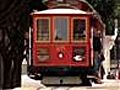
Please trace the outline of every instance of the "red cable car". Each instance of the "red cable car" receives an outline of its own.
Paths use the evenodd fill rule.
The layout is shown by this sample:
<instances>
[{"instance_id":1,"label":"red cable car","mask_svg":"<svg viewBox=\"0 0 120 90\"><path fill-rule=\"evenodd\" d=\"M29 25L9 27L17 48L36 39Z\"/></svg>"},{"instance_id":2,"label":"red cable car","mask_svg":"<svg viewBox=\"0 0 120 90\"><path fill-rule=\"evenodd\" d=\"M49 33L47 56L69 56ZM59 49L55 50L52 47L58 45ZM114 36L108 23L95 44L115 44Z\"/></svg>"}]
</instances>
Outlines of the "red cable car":
<instances>
[{"instance_id":1,"label":"red cable car","mask_svg":"<svg viewBox=\"0 0 120 90\"><path fill-rule=\"evenodd\" d=\"M76 3L71 4L66 2L64 2L64 0L60 1L60 4L56 3L55 5L56 0L50 0L49 2L48 0L48 5L49 9L47 10L40 11L36 11L31 14L33 19L33 27L30 32L31 33L32 31L32 39L29 40L29 49L30 47L29 54L29 68L28 72L30 77L33 78L38 79L42 79L42 83L47 85L50 84L63 84L61 85L69 84L69 80L72 80L72 84L80 84L82 78L82 82L88 82L87 77L89 70L93 65L93 38L93 34L98 35L99 33L101 38L102 37L104 29L104 27L102 23L100 18L92 14L94 13L90 7L88 8L87 6L87 11L85 11L86 7L84 8L80 6L90 5L87 4L89 3L81 2L78 0L74 0L77 2L78 6L76 6ZM28 38L31 38L30 34Z\"/></svg>"}]
</instances>

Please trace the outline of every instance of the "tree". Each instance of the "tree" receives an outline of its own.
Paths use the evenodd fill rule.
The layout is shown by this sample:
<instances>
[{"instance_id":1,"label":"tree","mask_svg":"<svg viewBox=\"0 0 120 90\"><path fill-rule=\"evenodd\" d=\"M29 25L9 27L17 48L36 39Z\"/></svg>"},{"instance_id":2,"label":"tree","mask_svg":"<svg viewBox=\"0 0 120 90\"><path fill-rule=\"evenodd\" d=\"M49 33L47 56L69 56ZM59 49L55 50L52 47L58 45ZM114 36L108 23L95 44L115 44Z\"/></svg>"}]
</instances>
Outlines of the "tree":
<instances>
[{"instance_id":1,"label":"tree","mask_svg":"<svg viewBox=\"0 0 120 90\"><path fill-rule=\"evenodd\" d=\"M107 35L111 35L114 34L114 25L115 11L114 13L115 5L115 1L113 0L87 0L94 8L101 16L103 21L106 25L106 33Z\"/></svg>"},{"instance_id":2,"label":"tree","mask_svg":"<svg viewBox=\"0 0 120 90\"><path fill-rule=\"evenodd\" d=\"M5 89L10 89L16 87L20 87L21 85L21 67L22 61L24 57L23 55L24 47L24 34L27 30L28 31L30 24L31 26L30 17L30 13L31 13L33 9L37 9L41 10L45 8L45 6L43 5L41 0L8 0L1 0L0 3L0 61L1 59L0 64L1 65L3 66L0 66L0 90Z\"/></svg>"}]
</instances>

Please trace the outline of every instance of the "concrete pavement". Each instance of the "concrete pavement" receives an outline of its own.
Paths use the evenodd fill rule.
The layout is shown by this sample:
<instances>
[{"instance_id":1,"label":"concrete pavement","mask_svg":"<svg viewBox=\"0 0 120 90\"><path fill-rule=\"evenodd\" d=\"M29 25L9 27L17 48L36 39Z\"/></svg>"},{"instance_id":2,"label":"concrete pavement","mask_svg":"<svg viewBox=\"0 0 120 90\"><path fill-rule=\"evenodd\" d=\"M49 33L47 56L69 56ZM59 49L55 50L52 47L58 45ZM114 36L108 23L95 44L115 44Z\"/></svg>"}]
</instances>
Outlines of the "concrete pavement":
<instances>
[{"instance_id":1,"label":"concrete pavement","mask_svg":"<svg viewBox=\"0 0 120 90\"><path fill-rule=\"evenodd\" d=\"M72 86L63 86L65 87L61 86L55 86L47 87L42 84L41 83L38 79L38 81L30 79L27 75L22 75L22 87L20 88L12 89L15 90L120 90L120 80L107 80L107 79L102 81L105 83L101 84L96 84L92 83L92 87L86 87Z\"/></svg>"}]
</instances>

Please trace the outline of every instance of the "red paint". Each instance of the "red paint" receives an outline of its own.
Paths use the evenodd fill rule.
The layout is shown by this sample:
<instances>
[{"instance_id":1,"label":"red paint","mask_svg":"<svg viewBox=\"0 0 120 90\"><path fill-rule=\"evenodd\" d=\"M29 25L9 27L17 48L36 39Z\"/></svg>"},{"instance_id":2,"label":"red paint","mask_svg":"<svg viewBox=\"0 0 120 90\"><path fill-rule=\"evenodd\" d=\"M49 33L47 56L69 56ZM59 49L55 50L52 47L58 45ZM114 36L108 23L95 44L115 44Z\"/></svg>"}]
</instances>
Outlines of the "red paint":
<instances>
[{"instance_id":1,"label":"red paint","mask_svg":"<svg viewBox=\"0 0 120 90\"><path fill-rule=\"evenodd\" d=\"M48 66L46 67L53 66L71 66L76 67L80 66L85 67L89 67L90 65L90 61L91 63L89 56L90 58L90 32L91 34L90 29L90 15L76 15L78 14L72 15L74 14L66 15L42 15L36 14L38 15L33 15L33 64L36 66ZM58 42L54 42L53 35L54 37L54 24L52 19L54 19L52 18L57 16L64 17L68 16L69 17L69 21L70 25L69 26L69 42L61 42L63 43ZM87 27L86 25L87 31L87 40L85 42L83 41L77 43L77 45L74 41L73 43L72 36L72 32L73 32L71 28L73 27L72 23L72 18L76 17L82 19L83 18L87 20ZM50 42L37 42L37 37L36 37L37 35L36 22L39 17L41 18L44 17L49 17L50 19L50 24L51 22L50 27L51 31L50 33L51 37ZM85 60L82 62L77 62L73 61L72 57L73 47L84 47L82 46L86 47L86 51ZM37 57L37 52L35 51L40 48L47 48L49 49L50 59L50 60L43 62L39 62L38 58ZM61 52L64 54L64 58L62 58L62 59L58 57L58 53Z\"/></svg>"}]
</instances>

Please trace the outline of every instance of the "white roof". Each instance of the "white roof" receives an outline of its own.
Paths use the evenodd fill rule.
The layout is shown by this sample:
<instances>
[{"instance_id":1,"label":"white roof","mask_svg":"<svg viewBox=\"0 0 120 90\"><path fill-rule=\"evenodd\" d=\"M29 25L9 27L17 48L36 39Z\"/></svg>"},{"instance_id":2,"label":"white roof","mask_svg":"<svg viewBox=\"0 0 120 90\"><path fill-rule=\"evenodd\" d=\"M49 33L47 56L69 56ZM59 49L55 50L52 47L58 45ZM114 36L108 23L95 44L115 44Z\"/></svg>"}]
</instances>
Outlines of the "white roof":
<instances>
[{"instance_id":1,"label":"white roof","mask_svg":"<svg viewBox=\"0 0 120 90\"><path fill-rule=\"evenodd\" d=\"M38 11L34 10L35 11L31 14L90 14L90 12L86 12L78 9L47 9L49 10Z\"/></svg>"}]
</instances>

